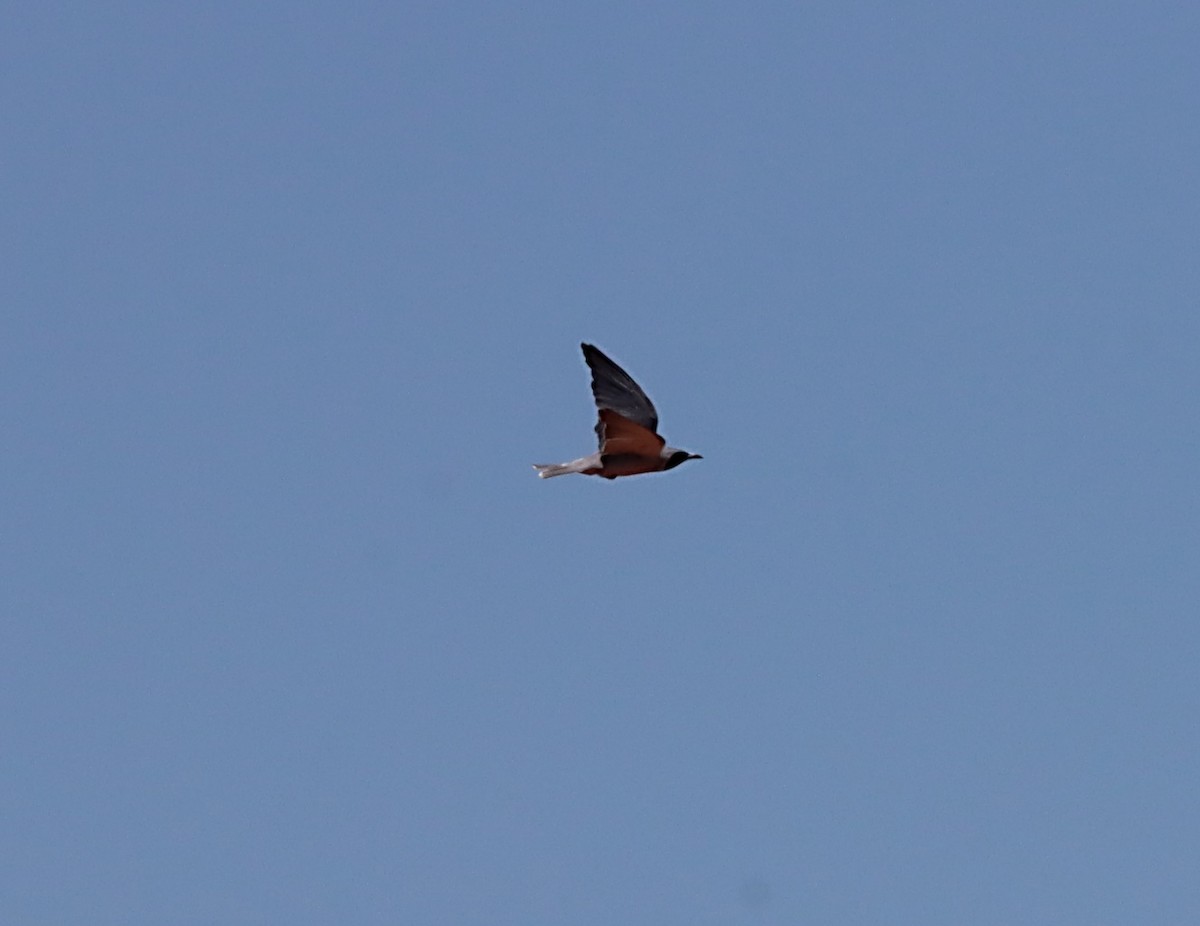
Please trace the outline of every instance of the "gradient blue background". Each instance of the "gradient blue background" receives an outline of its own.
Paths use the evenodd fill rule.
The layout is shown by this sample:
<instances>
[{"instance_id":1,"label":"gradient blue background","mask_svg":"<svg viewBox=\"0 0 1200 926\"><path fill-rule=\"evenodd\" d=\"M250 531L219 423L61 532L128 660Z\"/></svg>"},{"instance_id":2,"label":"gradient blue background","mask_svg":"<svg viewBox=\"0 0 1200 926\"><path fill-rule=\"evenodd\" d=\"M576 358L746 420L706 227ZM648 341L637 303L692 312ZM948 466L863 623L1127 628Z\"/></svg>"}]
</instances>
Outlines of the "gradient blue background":
<instances>
[{"instance_id":1,"label":"gradient blue background","mask_svg":"<svg viewBox=\"0 0 1200 926\"><path fill-rule=\"evenodd\" d=\"M1107 924L1200 922L1200 428L1200 9L1187 2L1039 3L46 3L10 10L0 41L4 111L0 466L0 919L9 924L689 924ZM706 456L664 477L538 480L529 466L591 451L593 412L578 341L595 341L647 387L670 441Z\"/></svg>"}]
</instances>

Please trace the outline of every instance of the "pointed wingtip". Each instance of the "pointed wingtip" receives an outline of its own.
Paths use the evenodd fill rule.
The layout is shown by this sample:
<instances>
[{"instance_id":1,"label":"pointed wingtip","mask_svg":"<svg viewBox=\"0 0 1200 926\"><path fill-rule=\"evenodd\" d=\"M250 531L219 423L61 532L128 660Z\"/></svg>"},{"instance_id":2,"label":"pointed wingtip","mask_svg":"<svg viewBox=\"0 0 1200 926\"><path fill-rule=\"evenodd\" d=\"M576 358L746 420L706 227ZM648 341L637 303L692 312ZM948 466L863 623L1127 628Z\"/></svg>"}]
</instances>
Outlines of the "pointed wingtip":
<instances>
[{"instance_id":1,"label":"pointed wingtip","mask_svg":"<svg viewBox=\"0 0 1200 926\"><path fill-rule=\"evenodd\" d=\"M612 362L603 351L591 343L585 342L581 342L580 347L585 360L589 367L594 367L595 363Z\"/></svg>"}]
</instances>

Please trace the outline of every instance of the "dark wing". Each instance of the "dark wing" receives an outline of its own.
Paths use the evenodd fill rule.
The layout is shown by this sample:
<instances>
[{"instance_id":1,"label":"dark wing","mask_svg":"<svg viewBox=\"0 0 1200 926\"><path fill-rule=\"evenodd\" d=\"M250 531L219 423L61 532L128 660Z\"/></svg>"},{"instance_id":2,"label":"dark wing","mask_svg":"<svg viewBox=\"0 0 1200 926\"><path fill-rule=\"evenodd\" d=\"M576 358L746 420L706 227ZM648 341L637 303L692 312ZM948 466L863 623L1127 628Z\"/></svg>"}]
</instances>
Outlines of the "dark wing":
<instances>
[{"instance_id":1,"label":"dark wing","mask_svg":"<svg viewBox=\"0 0 1200 926\"><path fill-rule=\"evenodd\" d=\"M592 389L597 407L601 410L611 410L631 422L653 433L657 432L658 417L654 406L632 377L596 347L586 343L581 345L585 360L592 372ZM602 422L597 425L597 431L603 441Z\"/></svg>"},{"instance_id":2,"label":"dark wing","mask_svg":"<svg viewBox=\"0 0 1200 926\"><path fill-rule=\"evenodd\" d=\"M624 456L657 460L665 442L663 438L646 428L609 409L600 409L599 414L599 421L596 428L600 443L601 457Z\"/></svg>"}]
</instances>

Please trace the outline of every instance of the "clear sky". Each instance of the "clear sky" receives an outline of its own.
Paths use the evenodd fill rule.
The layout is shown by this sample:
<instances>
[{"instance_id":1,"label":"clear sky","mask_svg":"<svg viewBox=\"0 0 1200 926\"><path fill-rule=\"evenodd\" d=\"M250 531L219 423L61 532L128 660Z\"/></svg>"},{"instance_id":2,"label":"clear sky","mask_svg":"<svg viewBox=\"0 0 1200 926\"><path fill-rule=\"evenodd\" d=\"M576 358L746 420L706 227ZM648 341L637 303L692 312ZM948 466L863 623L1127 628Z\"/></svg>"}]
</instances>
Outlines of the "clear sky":
<instances>
[{"instance_id":1,"label":"clear sky","mask_svg":"<svg viewBox=\"0 0 1200 926\"><path fill-rule=\"evenodd\" d=\"M0 349L0 920L7 924L385 924L643 926L1200 923L1200 427L1200 7L1185 2L268 3L27 3L9 10L0 40L3 100ZM666 439L706 457L662 476L538 480L529 466L594 450L584 339L625 365L657 403Z\"/></svg>"}]
</instances>

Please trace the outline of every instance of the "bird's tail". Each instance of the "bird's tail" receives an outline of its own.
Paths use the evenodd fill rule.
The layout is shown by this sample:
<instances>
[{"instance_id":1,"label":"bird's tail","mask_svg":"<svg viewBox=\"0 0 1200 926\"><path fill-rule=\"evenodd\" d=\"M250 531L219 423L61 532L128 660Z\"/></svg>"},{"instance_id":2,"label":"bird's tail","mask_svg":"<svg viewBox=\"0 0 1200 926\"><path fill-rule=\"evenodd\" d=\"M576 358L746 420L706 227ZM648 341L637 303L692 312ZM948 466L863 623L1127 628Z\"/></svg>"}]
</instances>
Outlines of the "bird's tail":
<instances>
[{"instance_id":1,"label":"bird's tail","mask_svg":"<svg viewBox=\"0 0 1200 926\"><path fill-rule=\"evenodd\" d=\"M568 462L559 464L534 464L533 467L540 477L544 479L571 473L580 473L594 465L594 461L586 457Z\"/></svg>"}]
</instances>

